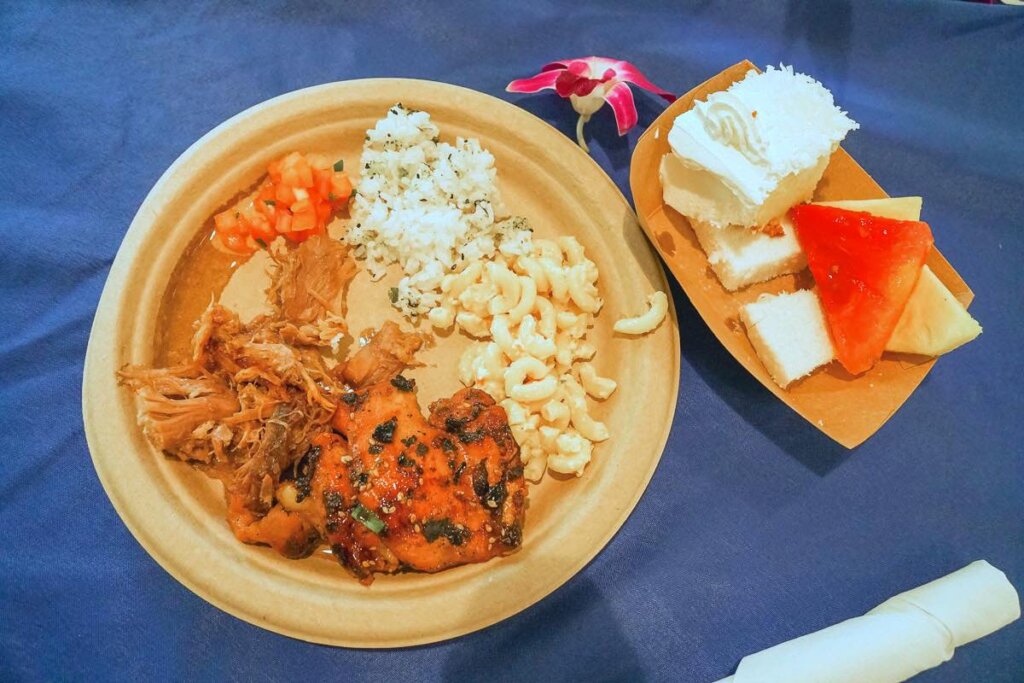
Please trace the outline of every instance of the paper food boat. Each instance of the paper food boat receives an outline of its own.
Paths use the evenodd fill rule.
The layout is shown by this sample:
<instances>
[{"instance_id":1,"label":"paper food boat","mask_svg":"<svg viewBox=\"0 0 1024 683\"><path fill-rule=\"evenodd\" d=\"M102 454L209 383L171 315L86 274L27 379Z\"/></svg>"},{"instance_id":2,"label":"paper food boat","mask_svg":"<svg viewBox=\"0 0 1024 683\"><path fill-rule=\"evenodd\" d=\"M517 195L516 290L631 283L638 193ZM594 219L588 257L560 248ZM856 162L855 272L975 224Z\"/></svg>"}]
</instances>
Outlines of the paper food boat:
<instances>
[{"instance_id":1,"label":"paper food boat","mask_svg":"<svg viewBox=\"0 0 1024 683\"><path fill-rule=\"evenodd\" d=\"M809 271L777 278L736 292L727 291L714 275L687 219L663 202L659 170L660 158L669 151L668 134L675 118L692 107L693 103L742 79L755 65L746 60L728 68L685 94L666 109L640 138L631 160L630 183L640 224L707 325L730 353L772 393L828 436L848 448L854 448L872 435L893 415L919 385L935 363L934 358L887 353L868 373L854 377L835 362L784 390L775 384L758 358L738 317L741 305L756 300L762 293L776 293L809 287L813 283ZM840 147L834 154L814 195L816 201L884 198L889 195ZM926 264L965 307L974 299L972 291L937 249L931 250ZM942 227L936 226L937 241L941 243Z\"/></svg>"}]
</instances>

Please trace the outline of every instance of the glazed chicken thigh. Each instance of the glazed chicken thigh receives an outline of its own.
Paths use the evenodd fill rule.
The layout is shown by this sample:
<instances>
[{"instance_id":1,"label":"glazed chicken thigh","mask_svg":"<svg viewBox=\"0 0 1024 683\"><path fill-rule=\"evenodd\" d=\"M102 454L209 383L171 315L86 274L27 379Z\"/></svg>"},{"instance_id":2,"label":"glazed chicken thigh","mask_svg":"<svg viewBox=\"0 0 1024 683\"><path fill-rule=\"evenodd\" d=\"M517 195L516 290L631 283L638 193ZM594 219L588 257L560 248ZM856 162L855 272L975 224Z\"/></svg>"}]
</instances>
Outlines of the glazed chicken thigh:
<instances>
[{"instance_id":1,"label":"glazed chicken thigh","mask_svg":"<svg viewBox=\"0 0 1024 683\"><path fill-rule=\"evenodd\" d=\"M465 563L480 562L512 551L520 546L527 493L518 451L504 412L485 392L464 388L449 399L433 402L429 419L423 417L417 404L414 382L400 375L344 395L331 423L339 435L323 435L313 442L321 448L311 490L324 501L326 538L340 562L364 582L371 582L373 572L392 572L405 569L432 572Z\"/></svg>"}]
</instances>

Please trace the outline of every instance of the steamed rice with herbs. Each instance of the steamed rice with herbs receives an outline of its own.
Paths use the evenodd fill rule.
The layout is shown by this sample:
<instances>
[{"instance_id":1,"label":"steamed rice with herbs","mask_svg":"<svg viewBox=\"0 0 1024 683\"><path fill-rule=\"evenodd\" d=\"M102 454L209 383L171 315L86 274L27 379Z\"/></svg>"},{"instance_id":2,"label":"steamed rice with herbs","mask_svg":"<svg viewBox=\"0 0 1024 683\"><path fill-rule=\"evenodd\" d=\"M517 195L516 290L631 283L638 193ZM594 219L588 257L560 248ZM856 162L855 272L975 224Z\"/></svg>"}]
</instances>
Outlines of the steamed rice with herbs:
<instances>
[{"instance_id":1,"label":"steamed rice with herbs","mask_svg":"<svg viewBox=\"0 0 1024 683\"><path fill-rule=\"evenodd\" d=\"M407 109L398 103L367 133L360 161L361 180L351 204L351 220L346 238L375 280L382 278L388 265L398 262L405 275L391 295L393 305L412 318L427 313L439 303L443 275L460 272L471 262L492 258L497 252L509 256L524 255L532 249L532 234L524 218L507 216L496 183L495 158L474 139L458 138L454 144L439 141L439 131L426 112Z\"/></svg>"}]
</instances>

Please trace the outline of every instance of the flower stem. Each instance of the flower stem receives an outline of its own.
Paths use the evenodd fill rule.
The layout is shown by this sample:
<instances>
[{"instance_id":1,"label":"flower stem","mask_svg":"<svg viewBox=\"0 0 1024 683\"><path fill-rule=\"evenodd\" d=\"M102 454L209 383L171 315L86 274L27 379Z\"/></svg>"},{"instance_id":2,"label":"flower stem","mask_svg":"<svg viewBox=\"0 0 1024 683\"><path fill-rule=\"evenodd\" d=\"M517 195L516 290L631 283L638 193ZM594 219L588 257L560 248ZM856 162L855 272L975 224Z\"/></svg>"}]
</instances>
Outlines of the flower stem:
<instances>
[{"instance_id":1,"label":"flower stem","mask_svg":"<svg viewBox=\"0 0 1024 683\"><path fill-rule=\"evenodd\" d=\"M589 153L589 149L584 138L584 125L589 121L590 115L581 115L578 120L577 126L576 128L578 145L586 152Z\"/></svg>"}]
</instances>

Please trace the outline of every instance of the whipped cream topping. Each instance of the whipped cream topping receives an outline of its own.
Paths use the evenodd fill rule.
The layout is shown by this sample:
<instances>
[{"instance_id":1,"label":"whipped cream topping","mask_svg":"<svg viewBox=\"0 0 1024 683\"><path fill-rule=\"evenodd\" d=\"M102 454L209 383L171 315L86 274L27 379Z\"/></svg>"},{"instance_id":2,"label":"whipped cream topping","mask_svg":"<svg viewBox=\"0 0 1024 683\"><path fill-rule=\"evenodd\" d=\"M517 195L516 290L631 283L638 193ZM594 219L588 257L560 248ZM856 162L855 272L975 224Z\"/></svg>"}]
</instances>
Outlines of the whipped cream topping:
<instances>
[{"instance_id":1,"label":"whipped cream topping","mask_svg":"<svg viewBox=\"0 0 1024 683\"><path fill-rule=\"evenodd\" d=\"M737 151L753 164L760 164L767 161L767 146L761 134L756 117L740 99L731 93L725 92L713 101L702 103L704 106L697 108L696 112L709 138L718 140Z\"/></svg>"}]
</instances>

